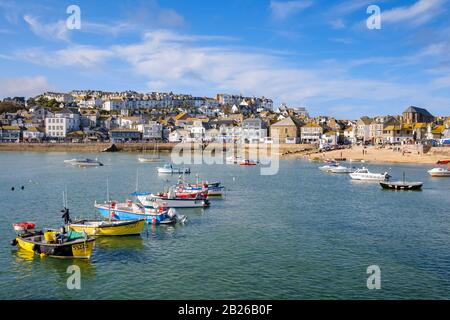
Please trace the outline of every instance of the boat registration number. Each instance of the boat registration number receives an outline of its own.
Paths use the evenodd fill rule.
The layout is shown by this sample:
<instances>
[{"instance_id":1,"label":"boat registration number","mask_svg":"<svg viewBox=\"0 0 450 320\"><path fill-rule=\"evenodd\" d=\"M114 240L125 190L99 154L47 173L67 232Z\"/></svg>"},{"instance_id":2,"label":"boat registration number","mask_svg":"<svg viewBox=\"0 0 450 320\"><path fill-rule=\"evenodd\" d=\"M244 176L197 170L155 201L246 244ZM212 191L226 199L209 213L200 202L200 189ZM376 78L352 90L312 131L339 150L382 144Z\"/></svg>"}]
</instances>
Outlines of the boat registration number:
<instances>
[{"instance_id":1,"label":"boat registration number","mask_svg":"<svg viewBox=\"0 0 450 320\"><path fill-rule=\"evenodd\" d=\"M73 250L83 250L88 248L88 244L87 243L83 243L81 244L73 245Z\"/></svg>"}]
</instances>

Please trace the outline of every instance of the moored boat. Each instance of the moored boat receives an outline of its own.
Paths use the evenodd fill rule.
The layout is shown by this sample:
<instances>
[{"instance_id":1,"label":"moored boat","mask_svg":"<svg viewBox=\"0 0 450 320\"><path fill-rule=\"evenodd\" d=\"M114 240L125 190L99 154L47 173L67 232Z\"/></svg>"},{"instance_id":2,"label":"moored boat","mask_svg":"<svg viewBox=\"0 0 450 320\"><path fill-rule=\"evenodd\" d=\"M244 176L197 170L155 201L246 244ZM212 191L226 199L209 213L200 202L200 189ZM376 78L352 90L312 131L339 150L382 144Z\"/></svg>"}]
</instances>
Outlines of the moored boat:
<instances>
[{"instance_id":1,"label":"moored boat","mask_svg":"<svg viewBox=\"0 0 450 320\"><path fill-rule=\"evenodd\" d=\"M141 219L139 220L131 220L119 221L115 220L107 221L100 221L82 220L76 221L67 225L68 229L73 231L86 233L87 235L98 236L120 236L137 235L141 234L144 228L146 219Z\"/></svg>"},{"instance_id":2,"label":"moored boat","mask_svg":"<svg viewBox=\"0 0 450 320\"><path fill-rule=\"evenodd\" d=\"M433 177L450 177L450 169L448 168L434 168L428 171L428 173Z\"/></svg>"},{"instance_id":3,"label":"moored boat","mask_svg":"<svg viewBox=\"0 0 450 320\"><path fill-rule=\"evenodd\" d=\"M118 203L113 201L109 203L99 204L95 203L95 207L100 214L107 219L122 221L120 220L144 220L152 224L173 224L178 222L182 223L186 222L187 218L185 215L178 215L175 209L169 209L162 202L154 207L145 208L144 205L128 201L125 203ZM142 194L136 193L131 195L137 197Z\"/></svg>"},{"instance_id":4,"label":"moored boat","mask_svg":"<svg viewBox=\"0 0 450 320\"><path fill-rule=\"evenodd\" d=\"M64 162L73 166L86 167L92 167L103 166L103 163L102 163L96 159L95 160L91 159L73 159L69 160L65 160Z\"/></svg>"},{"instance_id":5,"label":"moored boat","mask_svg":"<svg viewBox=\"0 0 450 320\"><path fill-rule=\"evenodd\" d=\"M328 172L335 173L351 173L355 171L351 168L339 165L338 166L332 167L328 170Z\"/></svg>"},{"instance_id":6,"label":"moored boat","mask_svg":"<svg viewBox=\"0 0 450 320\"><path fill-rule=\"evenodd\" d=\"M196 193L194 197L190 196L182 197L177 196L175 188L171 188L168 192L161 192L156 194L146 193L136 193L131 195L136 197L143 206L147 208L151 208L158 207L162 205L166 206L168 208L201 208L208 207L210 203L202 193Z\"/></svg>"},{"instance_id":7,"label":"moored boat","mask_svg":"<svg viewBox=\"0 0 450 320\"><path fill-rule=\"evenodd\" d=\"M257 164L256 162L248 159L246 159L242 161L239 164L242 166L256 166Z\"/></svg>"},{"instance_id":8,"label":"moored boat","mask_svg":"<svg viewBox=\"0 0 450 320\"><path fill-rule=\"evenodd\" d=\"M437 163L437 164L442 165L450 164L450 159L445 159L447 160L439 160Z\"/></svg>"},{"instance_id":9,"label":"moored boat","mask_svg":"<svg viewBox=\"0 0 450 320\"><path fill-rule=\"evenodd\" d=\"M390 176L387 172L383 173L374 173L370 172L367 168L363 167L358 169L357 169L352 173L349 174L351 178L355 180L374 181L384 181L389 180Z\"/></svg>"},{"instance_id":10,"label":"moored boat","mask_svg":"<svg viewBox=\"0 0 450 320\"><path fill-rule=\"evenodd\" d=\"M401 181L398 181L394 182L380 182L380 186L381 185L383 189L402 190L419 190L422 188L423 184L422 182L413 182Z\"/></svg>"},{"instance_id":11,"label":"moored boat","mask_svg":"<svg viewBox=\"0 0 450 320\"><path fill-rule=\"evenodd\" d=\"M38 254L41 256L45 256L61 258L73 258L88 259L90 258L95 245L95 238L85 234L72 231L66 232L65 228L63 228L59 231L49 229L45 231L32 231L31 229L25 228L18 234L11 244L16 246L24 250Z\"/></svg>"},{"instance_id":12,"label":"moored boat","mask_svg":"<svg viewBox=\"0 0 450 320\"><path fill-rule=\"evenodd\" d=\"M172 166L172 164L166 164L162 167L158 167L157 169L158 173L163 174L190 174L190 168L177 168Z\"/></svg>"}]
</instances>

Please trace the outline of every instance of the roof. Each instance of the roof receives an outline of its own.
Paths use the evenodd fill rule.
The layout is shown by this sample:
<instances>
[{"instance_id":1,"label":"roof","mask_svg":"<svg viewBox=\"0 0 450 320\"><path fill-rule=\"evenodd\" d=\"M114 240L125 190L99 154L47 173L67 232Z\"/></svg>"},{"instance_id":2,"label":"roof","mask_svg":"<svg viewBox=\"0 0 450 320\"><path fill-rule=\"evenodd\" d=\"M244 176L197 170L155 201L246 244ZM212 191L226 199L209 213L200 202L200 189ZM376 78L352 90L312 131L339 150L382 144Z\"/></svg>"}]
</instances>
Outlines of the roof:
<instances>
[{"instance_id":1,"label":"roof","mask_svg":"<svg viewBox=\"0 0 450 320\"><path fill-rule=\"evenodd\" d=\"M420 123L415 123L414 128L415 129L420 129L427 128L427 123L419 122Z\"/></svg>"},{"instance_id":2,"label":"roof","mask_svg":"<svg viewBox=\"0 0 450 320\"><path fill-rule=\"evenodd\" d=\"M175 120L180 120L184 118L188 115L186 112L183 112L179 114L174 117Z\"/></svg>"},{"instance_id":3,"label":"roof","mask_svg":"<svg viewBox=\"0 0 450 320\"><path fill-rule=\"evenodd\" d=\"M291 117L287 117L287 118L281 120L273 124L272 123L272 127L285 126L300 126L300 122L298 120Z\"/></svg>"},{"instance_id":4,"label":"roof","mask_svg":"<svg viewBox=\"0 0 450 320\"><path fill-rule=\"evenodd\" d=\"M12 125L8 125L10 126L4 126L0 128L3 130L20 130L20 127L18 126Z\"/></svg>"},{"instance_id":5,"label":"roof","mask_svg":"<svg viewBox=\"0 0 450 320\"><path fill-rule=\"evenodd\" d=\"M432 134L440 134L445 130L445 126L444 125L440 125L435 127L432 129Z\"/></svg>"},{"instance_id":6,"label":"roof","mask_svg":"<svg viewBox=\"0 0 450 320\"><path fill-rule=\"evenodd\" d=\"M308 123L301 127L311 127L322 128L321 126L316 123L312 122Z\"/></svg>"},{"instance_id":7,"label":"roof","mask_svg":"<svg viewBox=\"0 0 450 320\"><path fill-rule=\"evenodd\" d=\"M371 119L367 117L361 117L359 121L361 121L365 124L363 125L370 125L372 123L372 119Z\"/></svg>"},{"instance_id":8,"label":"roof","mask_svg":"<svg viewBox=\"0 0 450 320\"><path fill-rule=\"evenodd\" d=\"M135 129L130 129L120 128L118 129L113 129L109 131L112 132L132 132L141 133L140 131Z\"/></svg>"},{"instance_id":9,"label":"roof","mask_svg":"<svg viewBox=\"0 0 450 320\"><path fill-rule=\"evenodd\" d=\"M35 127L31 127L27 129L27 131L32 132L40 132L42 131Z\"/></svg>"},{"instance_id":10,"label":"roof","mask_svg":"<svg viewBox=\"0 0 450 320\"><path fill-rule=\"evenodd\" d=\"M426 116L433 117L426 109L413 106L409 106L404 112L405 113L419 113Z\"/></svg>"}]
</instances>

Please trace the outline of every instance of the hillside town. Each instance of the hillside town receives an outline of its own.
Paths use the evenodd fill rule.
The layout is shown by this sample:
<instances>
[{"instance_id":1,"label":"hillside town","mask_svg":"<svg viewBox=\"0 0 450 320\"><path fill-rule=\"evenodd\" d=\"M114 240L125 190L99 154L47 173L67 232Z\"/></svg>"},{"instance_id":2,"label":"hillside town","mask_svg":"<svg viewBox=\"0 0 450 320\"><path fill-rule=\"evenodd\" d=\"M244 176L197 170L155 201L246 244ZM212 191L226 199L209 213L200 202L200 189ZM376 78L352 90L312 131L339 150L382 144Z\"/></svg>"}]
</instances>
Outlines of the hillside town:
<instances>
[{"instance_id":1,"label":"hillside town","mask_svg":"<svg viewBox=\"0 0 450 320\"><path fill-rule=\"evenodd\" d=\"M0 105L0 142L16 143L63 142L79 143L100 142L120 142L159 141L176 143L181 142L269 143L294 144L313 144L322 149L333 148L338 145L362 145L413 144L445 145L450 143L450 117L435 116L423 108L412 106L406 107L401 115L382 115L372 118L364 116L358 119L338 119L328 116L319 116L311 117L305 107L291 107L284 104L274 108L272 99L264 97L245 97L241 95L217 94L215 98L161 92L141 93L132 91L118 92L89 91L85 90L66 93L46 92L33 98L16 97L4 98Z\"/></svg>"}]
</instances>

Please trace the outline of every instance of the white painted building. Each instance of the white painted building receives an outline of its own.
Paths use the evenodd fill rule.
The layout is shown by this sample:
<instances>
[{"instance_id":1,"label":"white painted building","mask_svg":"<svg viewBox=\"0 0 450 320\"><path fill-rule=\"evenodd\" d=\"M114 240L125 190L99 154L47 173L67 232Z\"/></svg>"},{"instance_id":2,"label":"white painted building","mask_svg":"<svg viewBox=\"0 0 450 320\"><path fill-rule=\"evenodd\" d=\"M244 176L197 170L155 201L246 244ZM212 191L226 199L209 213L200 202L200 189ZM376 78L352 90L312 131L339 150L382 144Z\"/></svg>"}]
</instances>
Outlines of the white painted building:
<instances>
[{"instance_id":1,"label":"white painted building","mask_svg":"<svg viewBox=\"0 0 450 320\"><path fill-rule=\"evenodd\" d=\"M264 140L267 136L267 127L263 121L259 118L250 118L244 120L241 125L242 130L241 135L241 141L243 142L256 143Z\"/></svg>"},{"instance_id":2,"label":"white painted building","mask_svg":"<svg viewBox=\"0 0 450 320\"><path fill-rule=\"evenodd\" d=\"M45 134L47 137L60 138L65 138L67 134L73 131L79 130L80 126L80 116L79 114L69 110L65 110L56 113L51 117L45 118Z\"/></svg>"}]
</instances>

